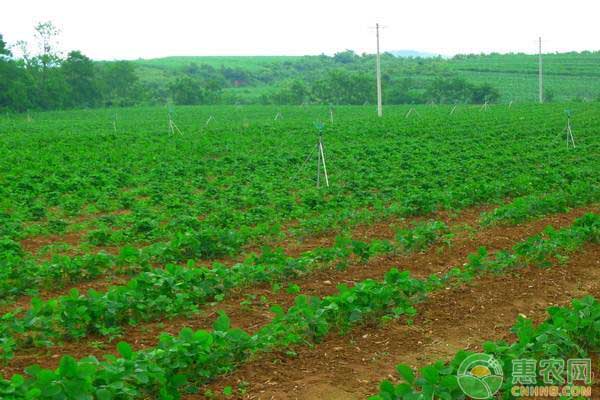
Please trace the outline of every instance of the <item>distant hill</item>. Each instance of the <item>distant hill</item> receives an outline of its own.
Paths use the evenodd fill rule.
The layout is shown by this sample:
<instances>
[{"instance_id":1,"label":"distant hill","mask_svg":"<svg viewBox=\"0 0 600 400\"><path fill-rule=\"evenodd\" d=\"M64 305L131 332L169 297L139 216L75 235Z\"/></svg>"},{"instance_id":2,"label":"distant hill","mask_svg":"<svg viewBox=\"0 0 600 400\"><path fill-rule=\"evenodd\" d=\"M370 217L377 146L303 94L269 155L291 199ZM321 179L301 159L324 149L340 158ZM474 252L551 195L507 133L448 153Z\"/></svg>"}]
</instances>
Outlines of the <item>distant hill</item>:
<instances>
[{"instance_id":1,"label":"distant hill","mask_svg":"<svg viewBox=\"0 0 600 400\"><path fill-rule=\"evenodd\" d=\"M299 80L308 85L326 76L331 70L344 70L354 73L362 73L370 77L374 71L374 55L353 55L341 57L320 55L304 56L183 56L134 60L141 83L165 93L169 86L179 78L185 76L216 77L224 82L225 92L232 103L259 103L261 97L278 91L292 80ZM382 71L385 80L384 93L390 93L390 83L398 83L407 80L414 87L424 88L430 80L440 77L458 77L474 84L489 84L500 92L500 100L504 102L516 101L533 102L537 100L538 86L538 64L537 55L517 53L505 54L473 54L444 57L435 54L412 50L398 50L382 54ZM558 101L600 99L600 52L580 52L544 54L544 81L546 98Z\"/></svg>"},{"instance_id":2,"label":"distant hill","mask_svg":"<svg viewBox=\"0 0 600 400\"><path fill-rule=\"evenodd\" d=\"M184 67L190 64L203 64L218 68L222 66L230 68L243 68L252 71L271 64L297 60L299 56L173 56L153 59L140 59L133 61L138 65L146 67L150 67L164 69L175 69Z\"/></svg>"},{"instance_id":3,"label":"distant hill","mask_svg":"<svg viewBox=\"0 0 600 400\"><path fill-rule=\"evenodd\" d=\"M413 50L396 50L387 52L397 57L405 57L426 58L430 58L437 57L440 55L438 54L430 53Z\"/></svg>"}]
</instances>

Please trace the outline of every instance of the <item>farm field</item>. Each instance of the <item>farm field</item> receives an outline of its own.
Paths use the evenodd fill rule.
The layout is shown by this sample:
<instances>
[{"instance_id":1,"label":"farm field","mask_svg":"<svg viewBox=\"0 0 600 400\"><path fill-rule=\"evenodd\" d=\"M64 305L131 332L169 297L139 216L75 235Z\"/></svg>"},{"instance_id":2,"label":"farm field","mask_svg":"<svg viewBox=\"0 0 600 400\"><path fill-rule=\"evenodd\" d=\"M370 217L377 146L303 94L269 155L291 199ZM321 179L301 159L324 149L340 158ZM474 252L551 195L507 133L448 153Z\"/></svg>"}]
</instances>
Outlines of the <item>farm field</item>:
<instances>
[{"instance_id":1,"label":"farm field","mask_svg":"<svg viewBox=\"0 0 600 400\"><path fill-rule=\"evenodd\" d=\"M524 54L491 54L487 55L473 55L461 56L447 61L447 68L468 80L475 83L491 82L500 89L502 102L517 101L533 102L537 101L536 92L538 87L536 80L538 72L537 56ZM594 77L598 75L597 67L599 54L595 52L586 52L582 53L566 53L544 54L543 59L546 99L552 98L556 101L568 101L576 99L592 99L597 98Z\"/></svg>"},{"instance_id":2,"label":"farm field","mask_svg":"<svg viewBox=\"0 0 600 400\"><path fill-rule=\"evenodd\" d=\"M380 120L372 107L327 107L211 106L124 108L18 114L0 116L0 357L1 399L201 399L224 398L272 399L408 399L431 394L444 399L465 398L451 378L455 362L485 345L504 362L507 374L513 358L592 358L596 377L591 389L600 396L598 377L600 342L600 103L559 103L543 105L439 106L387 106ZM317 159L314 151L321 123L329 186L316 187ZM566 108L571 111L575 148L565 142ZM169 114L177 128L169 130Z\"/></svg>"},{"instance_id":3,"label":"farm field","mask_svg":"<svg viewBox=\"0 0 600 400\"><path fill-rule=\"evenodd\" d=\"M275 91L289 79L298 78L307 83L323 78L325 70L339 68L370 73L374 59L368 56L347 65L318 56L247 57L172 57L134 61L140 81L150 86L165 86L183 74L190 65L207 66L217 69L233 69L247 80L244 85L228 87L223 91L239 102L257 104L262 96ZM386 56L382 58L382 68L384 79L384 98L394 91L392 82L407 79L413 82L414 88L423 88L440 76L455 76L475 84L489 84L498 89L500 95L499 102L538 102L538 55L517 53L511 54L476 54L460 55L450 58L409 58ZM599 97L600 89L597 77L600 73L598 69L600 53L596 52L544 53L543 62L545 97L547 102L584 101L596 101ZM386 102L394 101L391 97Z\"/></svg>"}]
</instances>

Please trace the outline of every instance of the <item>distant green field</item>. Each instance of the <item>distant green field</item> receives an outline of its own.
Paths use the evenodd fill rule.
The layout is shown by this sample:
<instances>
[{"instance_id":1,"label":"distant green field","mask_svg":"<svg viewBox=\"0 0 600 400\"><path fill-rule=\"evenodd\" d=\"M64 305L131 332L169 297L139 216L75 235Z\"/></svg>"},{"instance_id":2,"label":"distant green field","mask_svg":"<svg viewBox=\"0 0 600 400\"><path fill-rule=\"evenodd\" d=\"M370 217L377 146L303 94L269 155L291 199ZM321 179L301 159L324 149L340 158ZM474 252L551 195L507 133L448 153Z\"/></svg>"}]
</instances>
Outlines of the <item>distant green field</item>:
<instances>
[{"instance_id":1,"label":"distant green field","mask_svg":"<svg viewBox=\"0 0 600 400\"><path fill-rule=\"evenodd\" d=\"M301 58L296 56L175 56L144 60L135 60L136 64L143 67L151 67L163 69L177 69L182 68L192 63L201 64L206 64L218 68L222 66L232 68L242 68L252 71L273 63L279 63L287 61L293 61Z\"/></svg>"},{"instance_id":2,"label":"distant green field","mask_svg":"<svg viewBox=\"0 0 600 400\"><path fill-rule=\"evenodd\" d=\"M170 57L134 61L137 66L138 75L143 82L161 86L165 86L174 81L181 73L184 69L192 64L201 65L208 65L216 69L225 68L229 68L242 70L252 74L260 74L264 72L274 65L280 65L286 62L300 61L301 57L295 56L174 56ZM268 92L274 88L270 85L248 85L250 86L228 88L224 89L224 93L230 93L236 96L241 97L250 102L257 102L261 94Z\"/></svg>"},{"instance_id":3,"label":"distant green field","mask_svg":"<svg viewBox=\"0 0 600 400\"><path fill-rule=\"evenodd\" d=\"M351 63L337 63L335 57L311 56L211 56L187 57L181 56L135 61L140 79L144 82L160 86L166 86L184 73L190 65L207 65L216 69L227 68L252 76L252 80L238 87L225 88L225 92L250 101L255 101L263 94L274 90L289 78L313 81L332 69L346 69L350 71L374 72L372 56L364 56ZM437 76L456 76L478 84L487 83L498 89L501 95L500 101L507 103L511 101L529 102L538 100L538 56L529 54L491 54L487 55L462 55L451 58L399 58L388 55L382 61L384 75L393 80L409 77L414 81L423 84ZM547 54L543 55L544 83L546 97L548 101L597 100L600 96L600 52Z\"/></svg>"},{"instance_id":4,"label":"distant green field","mask_svg":"<svg viewBox=\"0 0 600 400\"><path fill-rule=\"evenodd\" d=\"M503 101L536 101L538 97L538 56L523 54L492 55L459 57L447 61L447 68L474 83L489 83L496 87L500 90ZM547 97L559 101L578 99L598 99L600 91L600 53L596 52L577 53L543 54L544 87Z\"/></svg>"}]
</instances>

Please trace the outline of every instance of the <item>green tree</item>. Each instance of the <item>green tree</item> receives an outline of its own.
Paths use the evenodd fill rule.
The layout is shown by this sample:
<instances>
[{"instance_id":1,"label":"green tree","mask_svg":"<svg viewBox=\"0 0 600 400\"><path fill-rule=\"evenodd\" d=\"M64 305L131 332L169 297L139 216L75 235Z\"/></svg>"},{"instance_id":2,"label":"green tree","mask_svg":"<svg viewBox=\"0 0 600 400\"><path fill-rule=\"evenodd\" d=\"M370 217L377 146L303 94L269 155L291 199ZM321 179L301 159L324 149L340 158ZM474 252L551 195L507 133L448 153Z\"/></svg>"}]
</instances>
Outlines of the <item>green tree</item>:
<instances>
[{"instance_id":1,"label":"green tree","mask_svg":"<svg viewBox=\"0 0 600 400\"><path fill-rule=\"evenodd\" d=\"M415 80L410 78L405 78L400 80L387 82L385 86L384 99L387 104L413 104L425 102L423 98L423 88L419 86Z\"/></svg>"},{"instance_id":2,"label":"green tree","mask_svg":"<svg viewBox=\"0 0 600 400\"><path fill-rule=\"evenodd\" d=\"M60 63L60 54L58 48L58 38L60 34L60 30L50 21L39 23L35 28L35 35L39 48L39 52L37 59L44 71L48 70L49 68L58 66Z\"/></svg>"},{"instance_id":3,"label":"green tree","mask_svg":"<svg viewBox=\"0 0 600 400\"><path fill-rule=\"evenodd\" d=\"M96 79L95 68L92 60L78 51L73 51L68 54L67 59L63 62L61 67L66 81L69 87L69 102L71 106L82 106L91 107L99 104L99 92Z\"/></svg>"},{"instance_id":4,"label":"green tree","mask_svg":"<svg viewBox=\"0 0 600 400\"><path fill-rule=\"evenodd\" d=\"M0 34L0 110L12 110L21 112L26 110L32 106L30 99L31 94L29 92L35 86L26 72L22 65L12 58L12 54L3 38L2 34Z\"/></svg>"},{"instance_id":5,"label":"green tree","mask_svg":"<svg viewBox=\"0 0 600 400\"><path fill-rule=\"evenodd\" d=\"M206 95L200 81L192 78L188 76L184 76L177 79L174 84L171 85L170 89L173 100L175 104L184 105L193 105L205 103Z\"/></svg>"},{"instance_id":6,"label":"green tree","mask_svg":"<svg viewBox=\"0 0 600 400\"><path fill-rule=\"evenodd\" d=\"M51 21L40 23L35 27L35 36L39 50L37 55L30 61L26 63L29 75L34 79L34 95L31 101L36 108L47 109L56 109L64 107L67 103L68 87L59 68L61 63L60 52L58 46L58 38L60 31Z\"/></svg>"},{"instance_id":7,"label":"green tree","mask_svg":"<svg viewBox=\"0 0 600 400\"><path fill-rule=\"evenodd\" d=\"M455 77L453 78L437 77L429 85L426 92L426 98L428 101L432 101L436 103L468 103L471 101L472 89L468 82L463 79Z\"/></svg>"},{"instance_id":8,"label":"green tree","mask_svg":"<svg viewBox=\"0 0 600 400\"><path fill-rule=\"evenodd\" d=\"M312 91L319 102L329 104L346 104L357 105L374 102L375 97L375 90L374 77L370 75L360 72L349 72L343 69L336 69L328 72L325 77L317 80L312 87Z\"/></svg>"},{"instance_id":9,"label":"green tree","mask_svg":"<svg viewBox=\"0 0 600 400\"><path fill-rule=\"evenodd\" d=\"M7 46L6 42L3 40L3 36L4 35L0 34L0 56L6 56L10 57L12 55L10 51Z\"/></svg>"},{"instance_id":10,"label":"green tree","mask_svg":"<svg viewBox=\"0 0 600 400\"><path fill-rule=\"evenodd\" d=\"M281 86L271 97L273 103L278 104L300 105L310 100L311 97L309 87L301 80L295 79L284 82Z\"/></svg>"},{"instance_id":11,"label":"green tree","mask_svg":"<svg viewBox=\"0 0 600 400\"><path fill-rule=\"evenodd\" d=\"M498 90L489 84L485 83L484 84L471 87L471 102L475 104L493 103L498 101L500 94Z\"/></svg>"},{"instance_id":12,"label":"green tree","mask_svg":"<svg viewBox=\"0 0 600 400\"><path fill-rule=\"evenodd\" d=\"M104 92L105 104L110 105L125 106L134 104L139 101L140 91L138 84L138 78L135 71L135 65L128 61L118 61L107 64L104 69L102 78L104 85Z\"/></svg>"},{"instance_id":13,"label":"green tree","mask_svg":"<svg viewBox=\"0 0 600 400\"><path fill-rule=\"evenodd\" d=\"M19 66L18 62L8 57L10 53L4 52L0 59L0 110L6 109L20 112L25 111L33 106L30 100L32 96L31 90L35 87L34 83L23 67Z\"/></svg>"},{"instance_id":14,"label":"green tree","mask_svg":"<svg viewBox=\"0 0 600 400\"><path fill-rule=\"evenodd\" d=\"M345 50L347 51L339 52L334 54L333 59L336 63L347 64L353 63L359 59L359 57L354 51L350 50Z\"/></svg>"}]
</instances>

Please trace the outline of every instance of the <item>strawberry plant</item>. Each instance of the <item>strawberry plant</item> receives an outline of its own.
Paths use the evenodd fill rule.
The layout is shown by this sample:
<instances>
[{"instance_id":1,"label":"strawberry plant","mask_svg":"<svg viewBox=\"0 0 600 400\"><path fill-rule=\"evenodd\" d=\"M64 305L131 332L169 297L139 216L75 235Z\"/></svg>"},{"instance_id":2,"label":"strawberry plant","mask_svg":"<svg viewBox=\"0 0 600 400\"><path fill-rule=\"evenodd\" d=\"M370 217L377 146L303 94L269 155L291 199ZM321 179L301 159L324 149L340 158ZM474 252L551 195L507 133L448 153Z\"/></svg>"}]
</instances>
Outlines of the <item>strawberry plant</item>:
<instances>
[{"instance_id":1,"label":"strawberry plant","mask_svg":"<svg viewBox=\"0 0 600 400\"><path fill-rule=\"evenodd\" d=\"M511 395L512 377L512 361L517 359L568 358L581 358L600 350L600 302L592 296L572 300L571 307L550 307L547 311L549 315L548 319L536 327L532 321L520 316L512 330L518 340L510 344L500 341L483 343L483 351L499 361L505 373L504 384L501 390L502 398L506 399L515 398ZM374 400L444 399L461 400L466 398L464 393L459 387L457 377L459 364L473 352L462 350L449 362L439 361L421 368L416 376L411 367L401 364L395 367L403 382L395 384L387 380L381 382L379 393L369 399Z\"/></svg>"}]
</instances>

